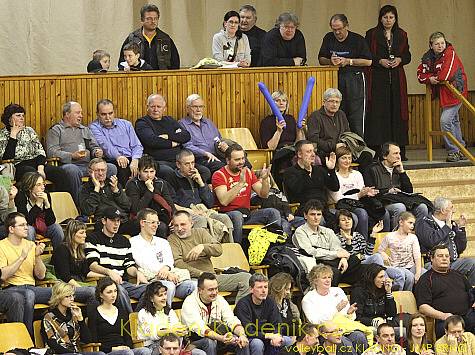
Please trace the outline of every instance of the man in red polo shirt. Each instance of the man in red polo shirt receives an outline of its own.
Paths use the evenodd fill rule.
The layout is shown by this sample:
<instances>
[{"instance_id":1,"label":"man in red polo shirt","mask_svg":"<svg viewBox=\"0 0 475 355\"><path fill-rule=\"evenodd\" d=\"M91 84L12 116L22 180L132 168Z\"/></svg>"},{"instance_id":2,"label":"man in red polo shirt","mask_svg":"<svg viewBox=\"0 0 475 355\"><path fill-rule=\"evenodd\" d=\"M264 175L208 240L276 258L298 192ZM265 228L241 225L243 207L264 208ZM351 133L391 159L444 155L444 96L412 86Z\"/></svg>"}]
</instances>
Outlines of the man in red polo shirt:
<instances>
[{"instance_id":1,"label":"man in red polo shirt","mask_svg":"<svg viewBox=\"0 0 475 355\"><path fill-rule=\"evenodd\" d=\"M250 211L251 192L253 191L262 198L267 198L269 193L270 188L269 169L264 165L260 179L257 178L253 171L245 167L245 151L240 145L236 144L230 146L225 153L226 161L227 165L215 172L212 177L212 184L221 212L228 214L232 221L234 227L233 234L234 242L241 243L242 237L242 226L246 224L269 224L274 223L288 232L290 228L287 222L281 218L279 211L273 208L258 209Z\"/></svg>"}]
</instances>

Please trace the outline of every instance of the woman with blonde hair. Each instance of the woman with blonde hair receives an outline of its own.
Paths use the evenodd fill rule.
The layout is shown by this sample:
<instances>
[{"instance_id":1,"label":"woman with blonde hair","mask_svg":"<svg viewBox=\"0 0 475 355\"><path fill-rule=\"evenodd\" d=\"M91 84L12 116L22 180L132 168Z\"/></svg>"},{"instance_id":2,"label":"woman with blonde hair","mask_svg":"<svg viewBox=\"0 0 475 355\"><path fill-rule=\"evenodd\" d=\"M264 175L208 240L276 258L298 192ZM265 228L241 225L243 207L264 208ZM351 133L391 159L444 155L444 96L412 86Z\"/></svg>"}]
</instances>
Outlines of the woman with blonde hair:
<instances>
[{"instance_id":1,"label":"woman with blonde hair","mask_svg":"<svg viewBox=\"0 0 475 355\"><path fill-rule=\"evenodd\" d=\"M278 118L272 113L261 120L259 132L261 148L274 151L271 173L280 189L282 190L282 171L292 165L292 160L295 154L294 144L298 141L305 139L304 128L298 128L294 117L287 112L289 107L287 94L279 90L272 93L272 98L277 107L282 114L285 122L279 122Z\"/></svg>"},{"instance_id":2,"label":"woman with blonde hair","mask_svg":"<svg viewBox=\"0 0 475 355\"><path fill-rule=\"evenodd\" d=\"M99 355L105 353L99 352L82 352L79 346L79 340L83 343L87 343L91 342L91 335L83 317L81 309L74 303L74 298L75 288L71 285L60 281L53 286L52 291L52 295L49 302L50 308L49 312L45 315L41 324L41 335L45 342L47 347L51 349L55 354L74 354L78 353Z\"/></svg>"},{"instance_id":3,"label":"woman with blonde hair","mask_svg":"<svg viewBox=\"0 0 475 355\"><path fill-rule=\"evenodd\" d=\"M342 316L348 320L347 324L353 323L353 331L349 330L345 333L353 344L367 344L367 339L363 332L356 329L354 326L359 326L354 321L356 317L356 303L350 304L346 295L342 289L338 287L332 287L333 270L330 266L322 264L318 264L311 269L308 275L308 279L313 289L304 296L302 302L302 309L308 321L315 324L320 324L327 321L335 321L335 316ZM364 325L361 325L360 329L364 329Z\"/></svg>"},{"instance_id":4,"label":"woman with blonde hair","mask_svg":"<svg viewBox=\"0 0 475 355\"><path fill-rule=\"evenodd\" d=\"M270 278L269 283L269 297L275 301L278 307L282 322L286 325L282 330L282 335L293 336L297 336L300 325L301 324L300 313L297 306L291 301L291 292L293 281L291 274L280 272Z\"/></svg>"}]
</instances>

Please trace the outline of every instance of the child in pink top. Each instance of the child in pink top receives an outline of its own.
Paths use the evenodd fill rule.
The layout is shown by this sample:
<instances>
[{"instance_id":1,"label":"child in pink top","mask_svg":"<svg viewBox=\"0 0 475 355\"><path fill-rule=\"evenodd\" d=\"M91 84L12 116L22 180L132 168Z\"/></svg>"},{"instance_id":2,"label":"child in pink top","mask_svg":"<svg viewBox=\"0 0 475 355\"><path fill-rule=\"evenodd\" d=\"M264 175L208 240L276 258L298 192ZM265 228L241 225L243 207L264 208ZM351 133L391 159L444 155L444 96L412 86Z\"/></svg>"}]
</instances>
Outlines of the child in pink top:
<instances>
[{"instance_id":1,"label":"child in pink top","mask_svg":"<svg viewBox=\"0 0 475 355\"><path fill-rule=\"evenodd\" d=\"M414 229L415 218L413 214L409 212L402 212L399 218L399 227L396 231L388 233L381 242L378 251L383 257L384 262L392 267L399 269L405 275L404 290L408 290L412 291L413 286L419 279L422 273L426 271L422 266L420 247L417 236L412 233ZM385 251L389 249L389 255Z\"/></svg>"}]
</instances>

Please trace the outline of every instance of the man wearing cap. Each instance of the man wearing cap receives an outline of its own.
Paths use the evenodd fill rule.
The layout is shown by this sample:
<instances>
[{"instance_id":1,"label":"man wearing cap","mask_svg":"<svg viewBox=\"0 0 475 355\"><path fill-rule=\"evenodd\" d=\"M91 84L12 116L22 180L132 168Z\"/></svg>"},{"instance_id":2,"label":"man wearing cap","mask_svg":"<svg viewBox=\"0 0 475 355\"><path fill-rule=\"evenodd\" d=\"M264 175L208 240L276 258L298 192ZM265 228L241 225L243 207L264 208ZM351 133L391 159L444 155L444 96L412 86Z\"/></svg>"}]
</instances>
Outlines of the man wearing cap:
<instances>
[{"instance_id":1,"label":"man wearing cap","mask_svg":"<svg viewBox=\"0 0 475 355\"><path fill-rule=\"evenodd\" d=\"M180 69L180 60L178 51L171 37L166 33L160 30L157 26L160 16L160 12L157 6L153 4L145 4L140 11L142 27L129 34L122 46L119 57L118 63L124 61L123 54L123 49L126 44L131 42L138 44L140 51L140 58L143 58L155 70Z\"/></svg>"},{"instance_id":2,"label":"man wearing cap","mask_svg":"<svg viewBox=\"0 0 475 355\"><path fill-rule=\"evenodd\" d=\"M146 277L138 270L132 255L130 242L127 238L118 233L121 222L121 211L111 206L103 209L102 220L102 229L94 232L89 235L86 240L86 258L88 261L90 270L103 275L108 276L118 284L119 301L122 307L130 313L132 312L130 297L138 299L142 296L148 282ZM136 278L136 283L129 283L129 277Z\"/></svg>"}]
</instances>

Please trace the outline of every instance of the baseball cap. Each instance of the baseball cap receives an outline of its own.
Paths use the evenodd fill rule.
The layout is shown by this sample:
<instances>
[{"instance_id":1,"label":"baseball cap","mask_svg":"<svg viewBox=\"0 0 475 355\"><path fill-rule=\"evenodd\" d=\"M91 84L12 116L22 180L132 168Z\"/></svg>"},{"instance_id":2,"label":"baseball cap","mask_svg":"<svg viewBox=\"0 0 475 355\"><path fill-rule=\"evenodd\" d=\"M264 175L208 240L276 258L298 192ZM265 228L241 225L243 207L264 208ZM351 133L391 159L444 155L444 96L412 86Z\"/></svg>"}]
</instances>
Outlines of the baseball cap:
<instances>
[{"instance_id":1,"label":"baseball cap","mask_svg":"<svg viewBox=\"0 0 475 355\"><path fill-rule=\"evenodd\" d=\"M103 213L103 218L112 219L116 219L121 218L121 214L120 210L115 207L111 206L105 209Z\"/></svg>"}]
</instances>

